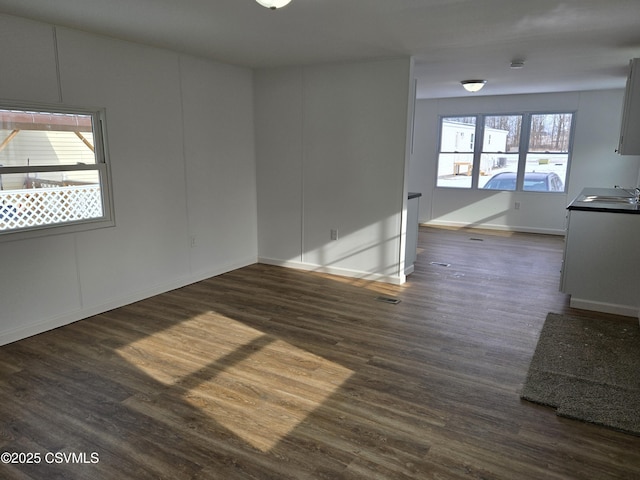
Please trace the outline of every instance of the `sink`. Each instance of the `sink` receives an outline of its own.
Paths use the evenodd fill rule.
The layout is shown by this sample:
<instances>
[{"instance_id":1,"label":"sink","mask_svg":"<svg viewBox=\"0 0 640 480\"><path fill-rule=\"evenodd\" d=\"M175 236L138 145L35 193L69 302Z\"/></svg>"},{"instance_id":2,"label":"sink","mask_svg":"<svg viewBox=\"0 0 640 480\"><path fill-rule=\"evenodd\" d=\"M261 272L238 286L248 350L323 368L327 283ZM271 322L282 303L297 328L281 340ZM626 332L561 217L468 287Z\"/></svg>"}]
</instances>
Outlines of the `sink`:
<instances>
[{"instance_id":1,"label":"sink","mask_svg":"<svg viewBox=\"0 0 640 480\"><path fill-rule=\"evenodd\" d=\"M602 202L609 203L632 204L637 204L635 197L626 197L606 195L584 195L578 200L581 202Z\"/></svg>"}]
</instances>

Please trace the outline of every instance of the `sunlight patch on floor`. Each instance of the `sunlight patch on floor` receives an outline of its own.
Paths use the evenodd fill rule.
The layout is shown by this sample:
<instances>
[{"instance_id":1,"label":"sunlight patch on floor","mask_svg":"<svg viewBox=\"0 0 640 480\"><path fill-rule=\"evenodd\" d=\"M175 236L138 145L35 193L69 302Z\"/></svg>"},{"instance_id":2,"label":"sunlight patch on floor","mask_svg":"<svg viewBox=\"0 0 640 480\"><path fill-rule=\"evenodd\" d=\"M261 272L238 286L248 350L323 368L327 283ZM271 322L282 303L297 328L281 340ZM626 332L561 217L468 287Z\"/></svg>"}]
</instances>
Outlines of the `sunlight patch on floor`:
<instances>
[{"instance_id":1,"label":"sunlight patch on floor","mask_svg":"<svg viewBox=\"0 0 640 480\"><path fill-rule=\"evenodd\" d=\"M322 274L333 281L351 286L368 290L377 294L391 295L392 296L397 294L407 287L403 285L395 285L383 282L366 279L327 274Z\"/></svg>"},{"instance_id":2,"label":"sunlight patch on floor","mask_svg":"<svg viewBox=\"0 0 640 480\"><path fill-rule=\"evenodd\" d=\"M119 348L117 352L125 360L134 365L152 378L166 385L171 385L212 365L241 348L264 336L263 332L213 312L208 312L177 324Z\"/></svg>"},{"instance_id":3,"label":"sunlight patch on floor","mask_svg":"<svg viewBox=\"0 0 640 480\"><path fill-rule=\"evenodd\" d=\"M319 407L351 377L353 371L303 349L234 320L209 312L118 349L118 353L126 360L160 383L176 388L177 393L190 405L198 409L247 443L262 451L269 451ZM171 353L180 348L179 357Z\"/></svg>"},{"instance_id":4,"label":"sunlight patch on floor","mask_svg":"<svg viewBox=\"0 0 640 480\"><path fill-rule=\"evenodd\" d=\"M259 450L268 451L320 406L352 375L353 371L280 340L276 340L237 363L230 366L213 378L190 390L186 395L186 399L191 405L203 409L219 423Z\"/></svg>"}]
</instances>

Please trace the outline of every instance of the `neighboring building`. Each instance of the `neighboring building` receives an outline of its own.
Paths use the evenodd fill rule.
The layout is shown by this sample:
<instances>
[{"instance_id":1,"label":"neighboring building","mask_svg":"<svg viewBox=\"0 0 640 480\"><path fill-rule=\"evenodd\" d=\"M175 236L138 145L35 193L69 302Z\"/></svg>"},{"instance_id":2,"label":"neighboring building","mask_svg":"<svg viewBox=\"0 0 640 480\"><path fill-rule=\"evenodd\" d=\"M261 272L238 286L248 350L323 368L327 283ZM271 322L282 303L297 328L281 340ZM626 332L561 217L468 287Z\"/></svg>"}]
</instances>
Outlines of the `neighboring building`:
<instances>
[{"instance_id":1,"label":"neighboring building","mask_svg":"<svg viewBox=\"0 0 640 480\"><path fill-rule=\"evenodd\" d=\"M475 146L475 124L458 121L463 119L443 119L441 137L441 152L447 152L440 156L438 178L455 175L471 175L472 159ZM484 143L482 147L482 152L507 152L507 144L508 130L485 127ZM501 166L500 153L482 155L480 169L486 176L495 168Z\"/></svg>"}]
</instances>

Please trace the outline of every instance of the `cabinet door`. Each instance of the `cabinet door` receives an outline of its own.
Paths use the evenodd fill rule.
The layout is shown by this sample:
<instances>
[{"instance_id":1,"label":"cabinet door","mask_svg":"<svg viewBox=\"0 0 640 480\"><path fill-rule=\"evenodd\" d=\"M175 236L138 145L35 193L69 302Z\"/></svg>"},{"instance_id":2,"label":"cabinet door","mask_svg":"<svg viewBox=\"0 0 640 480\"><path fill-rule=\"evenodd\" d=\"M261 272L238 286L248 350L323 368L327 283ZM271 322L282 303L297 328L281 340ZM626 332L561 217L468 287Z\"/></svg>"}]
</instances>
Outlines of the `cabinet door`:
<instances>
[{"instance_id":1,"label":"cabinet door","mask_svg":"<svg viewBox=\"0 0 640 480\"><path fill-rule=\"evenodd\" d=\"M629 75L627 80L625 98L624 102L620 137L617 152L622 155L640 155L640 58L630 60Z\"/></svg>"},{"instance_id":2,"label":"cabinet door","mask_svg":"<svg viewBox=\"0 0 640 480\"><path fill-rule=\"evenodd\" d=\"M640 236L640 216L636 214L572 210L570 214L565 249L562 279L562 291L571 295L571 306L634 316L638 313L640 306L640 271L637 266L640 265L640 251L637 247L637 240Z\"/></svg>"}]
</instances>

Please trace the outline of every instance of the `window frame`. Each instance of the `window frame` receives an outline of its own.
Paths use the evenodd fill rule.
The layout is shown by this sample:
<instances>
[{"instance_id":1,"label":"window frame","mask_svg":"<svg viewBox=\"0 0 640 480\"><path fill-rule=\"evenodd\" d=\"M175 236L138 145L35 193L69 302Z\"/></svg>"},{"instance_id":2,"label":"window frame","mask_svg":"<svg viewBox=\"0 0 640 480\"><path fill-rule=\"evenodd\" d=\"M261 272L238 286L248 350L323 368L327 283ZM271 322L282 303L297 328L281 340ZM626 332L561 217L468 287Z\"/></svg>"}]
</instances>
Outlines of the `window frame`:
<instances>
[{"instance_id":1,"label":"window frame","mask_svg":"<svg viewBox=\"0 0 640 480\"><path fill-rule=\"evenodd\" d=\"M40 225L8 230L0 230L0 242L12 241L45 236L85 231L115 226L114 206L106 127L106 109L101 107L89 107L42 103L38 102L24 102L0 99L0 109L30 112L38 112L56 114L74 114L91 116L92 120L94 155L95 163L88 163L44 165L0 166L0 175L11 174L24 174L50 172L69 172L92 171L97 172L99 180L102 205L102 216L92 218Z\"/></svg>"},{"instance_id":2,"label":"window frame","mask_svg":"<svg viewBox=\"0 0 640 480\"><path fill-rule=\"evenodd\" d=\"M487 117L516 116L521 116L521 128L518 151L509 154L518 156L518 160L516 176L516 186L514 190L500 189L487 189L491 192L503 192L549 194L566 194L568 190L568 182L572 160L575 129L577 112L573 110L550 110L534 111L523 111L495 113L475 113L471 114L463 113L442 114L438 116L438 138L436 155L435 188L466 191L472 190L483 191L488 190L479 187L481 160L483 154L485 126ZM524 178L526 171L526 161L529 154L542 153L529 150L531 134L532 119L533 115L564 115L571 115L571 124L569 134L567 152L544 152L548 155L567 155L567 164L562 191L524 190ZM474 140L473 151L451 152L442 150L443 136L443 120L457 118L475 118ZM469 187L438 185L439 178L438 174L440 158L444 154L463 154L472 155L471 183Z\"/></svg>"}]
</instances>

